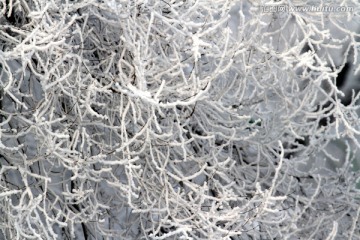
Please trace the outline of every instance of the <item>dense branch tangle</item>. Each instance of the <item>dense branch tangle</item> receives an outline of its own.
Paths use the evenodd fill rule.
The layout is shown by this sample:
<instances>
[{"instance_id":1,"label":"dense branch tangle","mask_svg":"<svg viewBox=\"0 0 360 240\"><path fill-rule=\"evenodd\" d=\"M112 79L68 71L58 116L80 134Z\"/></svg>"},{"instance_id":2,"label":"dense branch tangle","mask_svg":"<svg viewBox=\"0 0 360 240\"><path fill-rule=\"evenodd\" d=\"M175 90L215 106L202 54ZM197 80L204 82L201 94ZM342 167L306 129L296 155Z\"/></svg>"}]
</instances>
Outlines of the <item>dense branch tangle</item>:
<instances>
[{"instance_id":1,"label":"dense branch tangle","mask_svg":"<svg viewBox=\"0 0 360 240\"><path fill-rule=\"evenodd\" d=\"M228 239L271 238L283 236L331 236L341 220L356 226L359 200L355 198L354 186L348 186L355 177L350 168L354 156L348 154L342 170L331 176L322 173L325 169L301 171L296 162L310 164L329 142L340 134L354 140L359 131L356 127L355 98L347 108L337 98L340 93L334 84L336 72L329 48L342 40L335 39L323 54L315 52L328 40L325 30L319 30L323 18L297 14L285 16L285 26L269 15L259 16L246 2L240 10L237 33L233 34L228 26L230 21L229 11L235 7L235 1L118 1L102 2L93 1L3 1L1 7L7 23L1 26L1 39L6 47L0 56L2 86L4 90L2 117L0 220L0 228L7 238L70 239L75 238L96 239L101 237L155 239ZM328 196L338 196L331 206L324 198L324 190L334 185L348 189L343 192L332 191ZM353 40L349 43L356 52L355 34L335 24L343 19L332 18L333 24ZM315 213L330 206L335 213L328 217ZM340 117L319 128L320 120L336 115ZM359 233L357 227L345 227L347 236ZM346 177L346 181L336 182L339 177ZM301 51L308 44L310 52Z\"/></svg>"}]
</instances>

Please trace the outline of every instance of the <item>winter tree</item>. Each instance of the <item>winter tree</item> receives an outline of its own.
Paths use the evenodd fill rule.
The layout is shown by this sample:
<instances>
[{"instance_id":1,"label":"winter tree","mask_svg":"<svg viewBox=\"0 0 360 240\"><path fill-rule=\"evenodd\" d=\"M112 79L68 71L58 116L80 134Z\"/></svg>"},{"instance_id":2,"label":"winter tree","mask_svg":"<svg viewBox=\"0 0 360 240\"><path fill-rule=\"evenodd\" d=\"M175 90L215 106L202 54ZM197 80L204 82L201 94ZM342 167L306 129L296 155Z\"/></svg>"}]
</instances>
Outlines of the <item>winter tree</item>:
<instances>
[{"instance_id":1,"label":"winter tree","mask_svg":"<svg viewBox=\"0 0 360 240\"><path fill-rule=\"evenodd\" d=\"M355 87L359 72L360 18L360 3L354 0L315 1L157 0L0 0L0 73L1 95L0 126L0 239L267 239L360 239L359 136L360 132L358 112L360 95ZM293 9L298 6L326 6L339 7L337 11Z\"/></svg>"}]
</instances>

